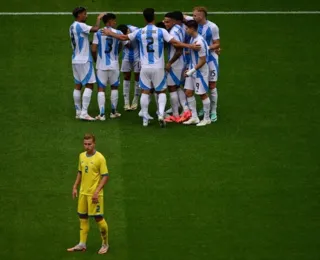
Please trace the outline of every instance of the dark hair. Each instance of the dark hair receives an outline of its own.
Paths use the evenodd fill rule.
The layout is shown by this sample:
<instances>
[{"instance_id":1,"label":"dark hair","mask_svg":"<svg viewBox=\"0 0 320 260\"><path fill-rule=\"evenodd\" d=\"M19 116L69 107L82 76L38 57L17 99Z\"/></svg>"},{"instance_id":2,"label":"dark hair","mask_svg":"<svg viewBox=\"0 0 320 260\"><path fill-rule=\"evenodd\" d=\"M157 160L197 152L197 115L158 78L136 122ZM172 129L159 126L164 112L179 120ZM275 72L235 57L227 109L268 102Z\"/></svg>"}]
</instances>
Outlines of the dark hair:
<instances>
[{"instance_id":1,"label":"dark hair","mask_svg":"<svg viewBox=\"0 0 320 260\"><path fill-rule=\"evenodd\" d=\"M168 12L170 13L166 13L165 16L166 18L170 18L176 20L175 16L174 16L173 12Z\"/></svg>"},{"instance_id":2,"label":"dark hair","mask_svg":"<svg viewBox=\"0 0 320 260\"><path fill-rule=\"evenodd\" d=\"M146 8L145 10L144 8L143 15L144 17L147 22L150 23L154 21L155 19L155 10L152 8Z\"/></svg>"},{"instance_id":3,"label":"dark hair","mask_svg":"<svg viewBox=\"0 0 320 260\"><path fill-rule=\"evenodd\" d=\"M172 13L175 18L175 20L183 22L184 18L183 13L180 11L173 11Z\"/></svg>"},{"instance_id":4,"label":"dark hair","mask_svg":"<svg viewBox=\"0 0 320 260\"><path fill-rule=\"evenodd\" d=\"M155 25L156 27L166 29L165 24L161 21L162 22L157 22Z\"/></svg>"},{"instance_id":5,"label":"dark hair","mask_svg":"<svg viewBox=\"0 0 320 260\"><path fill-rule=\"evenodd\" d=\"M112 13L109 13L105 14L102 18L103 23L105 24L111 20L115 20L116 19L116 15Z\"/></svg>"},{"instance_id":6,"label":"dark hair","mask_svg":"<svg viewBox=\"0 0 320 260\"><path fill-rule=\"evenodd\" d=\"M117 30L121 31L124 35L126 35L128 31L128 26L124 24L121 24L117 26Z\"/></svg>"},{"instance_id":7,"label":"dark hair","mask_svg":"<svg viewBox=\"0 0 320 260\"><path fill-rule=\"evenodd\" d=\"M191 20L186 22L186 26L189 28L192 28L197 31L198 29L198 25L196 21L195 20Z\"/></svg>"},{"instance_id":8,"label":"dark hair","mask_svg":"<svg viewBox=\"0 0 320 260\"><path fill-rule=\"evenodd\" d=\"M75 18L77 18L79 14L85 12L87 9L84 7L76 7L73 11L72 13Z\"/></svg>"}]
</instances>

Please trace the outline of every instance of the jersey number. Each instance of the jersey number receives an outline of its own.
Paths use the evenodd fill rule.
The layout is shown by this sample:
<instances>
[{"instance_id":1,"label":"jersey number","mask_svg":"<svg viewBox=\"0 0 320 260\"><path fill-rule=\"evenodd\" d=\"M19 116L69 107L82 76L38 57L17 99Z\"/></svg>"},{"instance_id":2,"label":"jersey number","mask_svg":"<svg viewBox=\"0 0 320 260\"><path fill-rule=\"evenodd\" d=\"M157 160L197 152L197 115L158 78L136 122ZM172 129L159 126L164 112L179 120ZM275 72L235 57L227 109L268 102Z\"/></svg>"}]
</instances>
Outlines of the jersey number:
<instances>
[{"instance_id":1,"label":"jersey number","mask_svg":"<svg viewBox=\"0 0 320 260\"><path fill-rule=\"evenodd\" d=\"M100 211L100 205L97 205L96 208L96 212L99 213Z\"/></svg>"},{"instance_id":2,"label":"jersey number","mask_svg":"<svg viewBox=\"0 0 320 260\"><path fill-rule=\"evenodd\" d=\"M196 90L199 91L199 88L200 84L198 83L196 83Z\"/></svg>"},{"instance_id":3,"label":"jersey number","mask_svg":"<svg viewBox=\"0 0 320 260\"><path fill-rule=\"evenodd\" d=\"M106 44L105 53L110 53L112 51L113 39L114 38L106 38Z\"/></svg>"},{"instance_id":4,"label":"jersey number","mask_svg":"<svg viewBox=\"0 0 320 260\"><path fill-rule=\"evenodd\" d=\"M215 77L216 75L216 74L215 70L212 70L211 73L211 77Z\"/></svg>"},{"instance_id":5,"label":"jersey number","mask_svg":"<svg viewBox=\"0 0 320 260\"><path fill-rule=\"evenodd\" d=\"M147 51L148 53L152 53L154 52L153 45L154 41L153 37L148 37L146 38L147 42Z\"/></svg>"},{"instance_id":6,"label":"jersey number","mask_svg":"<svg viewBox=\"0 0 320 260\"><path fill-rule=\"evenodd\" d=\"M76 48L76 44L74 35L73 30L74 27L72 26L70 29L71 40L73 48L74 50Z\"/></svg>"},{"instance_id":7,"label":"jersey number","mask_svg":"<svg viewBox=\"0 0 320 260\"><path fill-rule=\"evenodd\" d=\"M85 173L88 173L88 166L85 166Z\"/></svg>"}]
</instances>

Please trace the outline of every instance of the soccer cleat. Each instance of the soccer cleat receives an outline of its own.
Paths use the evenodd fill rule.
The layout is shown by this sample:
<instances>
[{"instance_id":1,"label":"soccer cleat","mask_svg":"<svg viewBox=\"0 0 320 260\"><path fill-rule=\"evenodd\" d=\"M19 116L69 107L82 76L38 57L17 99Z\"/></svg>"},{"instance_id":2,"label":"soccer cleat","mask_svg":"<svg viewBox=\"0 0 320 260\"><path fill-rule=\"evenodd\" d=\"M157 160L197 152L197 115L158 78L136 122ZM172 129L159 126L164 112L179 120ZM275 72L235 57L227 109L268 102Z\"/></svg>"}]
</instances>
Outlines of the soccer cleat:
<instances>
[{"instance_id":1,"label":"soccer cleat","mask_svg":"<svg viewBox=\"0 0 320 260\"><path fill-rule=\"evenodd\" d=\"M170 116L168 117L167 117L163 120L166 122L174 122L178 123L180 119L180 117L178 116Z\"/></svg>"},{"instance_id":2,"label":"soccer cleat","mask_svg":"<svg viewBox=\"0 0 320 260\"><path fill-rule=\"evenodd\" d=\"M77 252L78 250L78 252L82 251L86 251L86 247L82 245L79 244L71 248L68 248L67 251L70 252Z\"/></svg>"},{"instance_id":3,"label":"soccer cleat","mask_svg":"<svg viewBox=\"0 0 320 260\"><path fill-rule=\"evenodd\" d=\"M217 115L217 113L211 113L210 117L211 121L212 122L216 122L218 118Z\"/></svg>"},{"instance_id":4,"label":"soccer cleat","mask_svg":"<svg viewBox=\"0 0 320 260\"><path fill-rule=\"evenodd\" d=\"M106 119L105 115L99 115L95 117L96 120L105 121Z\"/></svg>"},{"instance_id":5,"label":"soccer cleat","mask_svg":"<svg viewBox=\"0 0 320 260\"><path fill-rule=\"evenodd\" d=\"M117 112L113 113L110 113L110 118L113 119L121 117L121 114Z\"/></svg>"},{"instance_id":6,"label":"soccer cleat","mask_svg":"<svg viewBox=\"0 0 320 260\"><path fill-rule=\"evenodd\" d=\"M152 120L155 119L151 116L150 115L149 113L147 117L148 117L148 120ZM141 110L140 110L138 114L139 117L143 117L143 114Z\"/></svg>"},{"instance_id":7,"label":"soccer cleat","mask_svg":"<svg viewBox=\"0 0 320 260\"><path fill-rule=\"evenodd\" d=\"M196 118L192 118L192 117L187 121L183 122L184 125L195 125L199 123L200 121L198 117Z\"/></svg>"},{"instance_id":8,"label":"soccer cleat","mask_svg":"<svg viewBox=\"0 0 320 260\"><path fill-rule=\"evenodd\" d=\"M172 108L170 108L164 112L167 114L172 114L173 113Z\"/></svg>"},{"instance_id":9,"label":"soccer cleat","mask_svg":"<svg viewBox=\"0 0 320 260\"><path fill-rule=\"evenodd\" d=\"M108 252L109 246L110 245L102 245L98 252L98 254L106 254Z\"/></svg>"},{"instance_id":10,"label":"soccer cleat","mask_svg":"<svg viewBox=\"0 0 320 260\"><path fill-rule=\"evenodd\" d=\"M204 111L205 110L201 109L198 114L198 117L203 117L204 115Z\"/></svg>"},{"instance_id":11,"label":"soccer cleat","mask_svg":"<svg viewBox=\"0 0 320 260\"><path fill-rule=\"evenodd\" d=\"M148 126L149 122L148 118L143 118L143 126L146 127Z\"/></svg>"},{"instance_id":12,"label":"soccer cleat","mask_svg":"<svg viewBox=\"0 0 320 260\"><path fill-rule=\"evenodd\" d=\"M186 110L181 116L179 119L178 123L181 123L187 121L191 118L192 114L190 110Z\"/></svg>"},{"instance_id":13,"label":"soccer cleat","mask_svg":"<svg viewBox=\"0 0 320 260\"><path fill-rule=\"evenodd\" d=\"M132 102L132 104L130 108L132 109L130 110L136 110L138 107L138 100L134 99Z\"/></svg>"},{"instance_id":14,"label":"soccer cleat","mask_svg":"<svg viewBox=\"0 0 320 260\"><path fill-rule=\"evenodd\" d=\"M198 126L205 126L211 124L211 120L209 119L204 119L200 121L197 125Z\"/></svg>"},{"instance_id":15,"label":"soccer cleat","mask_svg":"<svg viewBox=\"0 0 320 260\"><path fill-rule=\"evenodd\" d=\"M159 116L158 119L160 127L163 128L166 126L166 123L163 117L161 116Z\"/></svg>"},{"instance_id":16,"label":"soccer cleat","mask_svg":"<svg viewBox=\"0 0 320 260\"><path fill-rule=\"evenodd\" d=\"M130 111L131 109L130 105L128 104L127 103L124 107L125 112L126 111Z\"/></svg>"},{"instance_id":17,"label":"soccer cleat","mask_svg":"<svg viewBox=\"0 0 320 260\"><path fill-rule=\"evenodd\" d=\"M87 114L81 114L80 117L81 120L88 121L95 121L95 118L94 118Z\"/></svg>"},{"instance_id":18,"label":"soccer cleat","mask_svg":"<svg viewBox=\"0 0 320 260\"><path fill-rule=\"evenodd\" d=\"M76 116L75 117L76 119L80 119L81 111L79 110L76 111Z\"/></svg>"}]
</instances>

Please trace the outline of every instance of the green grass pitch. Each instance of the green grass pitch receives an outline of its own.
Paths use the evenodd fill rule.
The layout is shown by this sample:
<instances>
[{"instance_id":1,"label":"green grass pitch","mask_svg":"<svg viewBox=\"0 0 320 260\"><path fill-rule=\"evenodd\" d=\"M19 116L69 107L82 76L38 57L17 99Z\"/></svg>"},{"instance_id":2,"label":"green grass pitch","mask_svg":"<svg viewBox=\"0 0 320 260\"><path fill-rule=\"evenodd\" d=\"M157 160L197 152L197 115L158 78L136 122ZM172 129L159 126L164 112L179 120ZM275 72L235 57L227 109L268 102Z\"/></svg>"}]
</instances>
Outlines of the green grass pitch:
<instances>
[{"instance_id":1,"label":"green grass pitch","mask_svg":"<svg viewBox=\"0 0 320 260\"><path fill-rule=\"evenodd\" d=\"M72 100L73 80L71 68L71 52L68 31L73 16L0 16L1 28L0 91L1 139L0 220L0 260L69 260L73 259L146 260L204 260L320 260L320 254L320 166L318 153L320 142L320 83L319 79L320 41L319 33L320 15L214 15L208 17L219 25L223 51L220 59L219 98L219 122L202 129L171 125L161 130L155 123L146 129L142 127L140 120L134 112L123 113L121 120L87 123L75 120ZM65 249L78 242L78 224L75 201L70 197L76 172L78 155L82 150L82 137L85 132L95 132L98 150L107 156L111 178L106 188L105 214L110 228L110 252L105 256L97 256L100 240L98 229L92 221L88 241L88 249L86 253L68 254ZM122 11L137 11L150 6L159 11L178 9L189 12L195 4L206 5L211 11L244 10L320 10L320 4L313 1L234 1L199 1L113 1L11 0L1 5L0 12L71 11L75 6L84 5L91 11L109 10ZM142 26L144 21L140 15L118 15L118 23L127 23ZM95 91L89 112L95 116L98 110ZM88 18L88 24L95 22L95 14ZM107 105L111 101L107 93ZM120 97L120 109L124 103Z\"/></svg>"}]
</instances>

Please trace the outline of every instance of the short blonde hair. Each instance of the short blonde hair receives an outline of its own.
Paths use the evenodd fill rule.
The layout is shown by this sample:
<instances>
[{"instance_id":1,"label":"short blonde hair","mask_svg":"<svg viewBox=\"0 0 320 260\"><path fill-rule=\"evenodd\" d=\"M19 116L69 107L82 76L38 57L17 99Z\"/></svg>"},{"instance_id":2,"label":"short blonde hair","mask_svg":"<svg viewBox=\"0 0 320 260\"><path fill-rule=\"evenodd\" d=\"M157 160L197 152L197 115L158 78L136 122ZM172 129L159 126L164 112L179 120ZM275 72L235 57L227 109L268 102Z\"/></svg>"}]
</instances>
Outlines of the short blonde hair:
<instances>
[{"instance_id":1,"label":"short blonde hair","mask_svg":"<svg viewBox=\"0 0 320 260\"><path fill-rule=\"evenodd\" d=\"M95 138L94 134L88 133L85 134L83 139L86 140L90 140L91 139L95 144Z\"/></svg>"},{"instance_id":2,"label":"short blonde hair","mask_svg":"<svg viewBox=\"0 0 320 260\"><path fill-rule=\"evenodd\" d=\"M205 15L206 18L207 16L207 12L208 12L206 7L202 6L197 6L193 8L193 11L203 12Z\"/></svg>"}]
</instances>

